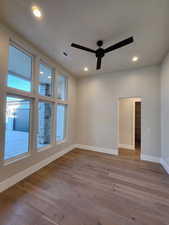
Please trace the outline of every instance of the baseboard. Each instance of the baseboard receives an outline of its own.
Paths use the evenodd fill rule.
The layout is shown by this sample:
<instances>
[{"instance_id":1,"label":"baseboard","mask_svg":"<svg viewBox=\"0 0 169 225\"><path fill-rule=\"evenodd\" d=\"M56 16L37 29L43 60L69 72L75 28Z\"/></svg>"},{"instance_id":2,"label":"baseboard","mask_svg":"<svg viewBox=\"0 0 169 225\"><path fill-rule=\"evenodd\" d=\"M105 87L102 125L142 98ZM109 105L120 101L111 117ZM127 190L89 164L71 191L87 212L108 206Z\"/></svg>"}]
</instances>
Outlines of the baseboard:
<instances>
[{"instance_id":1,"label":"baseboard","mask_svg":"<svg viewBox=\"0 0 169 225\"><path fill-rule=\"evenodd\" d=\"M135 146L133 145L123 144L119 144L118 147L121 148L127 149L130 150L135 150Z\"/></svg>"},{"instance_id":2,"label":"baseboard","mask_svg":"<svg viewBox=\"0 0 169 225\"><path fill-rule=\"evenodd\" d=\"M142 154L141 155L141 160L153 162L158 163L160 163L160 157L156 157L148 155Z\"/></svg>"},{"instance_id":3,"label":"baseboard","mask_svg":"<svg viewBox=\"0 0 169 225\"><path fill-rule=\"evenodd\" d=\"M57 153L52 155L46 159L36 164L31 167L28 168L21 172L20 172L13 176L8 178L0 183L0 193L4 191L10 187L14 185L25 178L29 176L40 169L46 166L53 161L59 158L65 154L69 152L75 148L76 147L75 145L71 145L71 146Z\"/></svg>"},{"instance_id":4,"label":"baseboard","mask_svg":"<svg viewBox=\"0 0 169 225\"><path fill-rule=\"evenodd\" d=\"M105 153L113 155L118 155L118 149L115 149L103 148L95 146L91 146L79 144L78 145L77 143L76 148L87 150L94 151L98 152Z\"/></svg>"},{"instance_id":5,"label":"baseboard","mask_svg":"<svg viewBox=\"0 0 169 225\"><path fill-rule=\"evenodd\" d=\"M168 174L169 174L169 161L168 163L165 159L161 158L160 162L161 164Z\"/></svg>"}]
</instances>

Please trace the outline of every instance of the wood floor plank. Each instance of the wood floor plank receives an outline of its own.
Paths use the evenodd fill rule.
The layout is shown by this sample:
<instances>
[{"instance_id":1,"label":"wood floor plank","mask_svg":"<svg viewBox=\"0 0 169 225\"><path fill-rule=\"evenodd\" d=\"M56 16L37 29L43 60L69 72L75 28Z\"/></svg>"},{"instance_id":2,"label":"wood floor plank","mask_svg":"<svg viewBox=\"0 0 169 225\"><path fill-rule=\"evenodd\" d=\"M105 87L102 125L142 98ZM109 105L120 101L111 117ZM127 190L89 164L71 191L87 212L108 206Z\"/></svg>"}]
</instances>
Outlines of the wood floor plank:
<instances>
[{"instance_id":1,"label":"wood floor plank","mask_svg":"<svg viewBox=\"0 0 169 225\"><path fill-rule=\"evenodd\" d=\"M138 160L130 160L126 157L117 157L105 154L76 149L50 164L6 191L0 194L0 225L169 225L169 177L159 164L145 162Z\"/></svg>"}]
</instances>

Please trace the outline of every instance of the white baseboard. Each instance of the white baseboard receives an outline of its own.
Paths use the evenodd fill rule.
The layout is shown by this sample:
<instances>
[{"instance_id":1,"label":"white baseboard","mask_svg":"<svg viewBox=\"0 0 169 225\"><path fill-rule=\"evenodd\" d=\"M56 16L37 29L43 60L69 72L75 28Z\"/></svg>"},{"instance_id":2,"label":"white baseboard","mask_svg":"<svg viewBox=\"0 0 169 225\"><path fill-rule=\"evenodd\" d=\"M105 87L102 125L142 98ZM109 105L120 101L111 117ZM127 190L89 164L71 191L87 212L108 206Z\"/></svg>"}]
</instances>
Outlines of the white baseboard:
<instances>
[{"instance_id":1,"label":"white baseboard","mask_svg":"<svg viewBox=\"0 0 169 225\"><path fill-rule=\"evenodd\" d=\"M123 144L119 144L118 147L121 148L132 150L135 150L135 146L133 145Z\"/></svg>"},{"instance_id":2,"label":"white baseboard","mask_svg":"<svg viewBox=\"0 0 169 225\"><path fill-rule=\"evenodd\" d=\"M0 193L4 191L10 187L14 185L25 178L29 176L40 169L44 167L53 161L59 158L65 154L69 152L75 148L76 147L75 145L71 145L71 146L57 153L52 155L46 159L36 164L31 167L24 170L25 171L20 172L13 176L8 178L0 183Z\"/></svg>"},{"instance_id":3,"label":"white baseboard","mask_svg":"<svg viewBox=\"0 0 169 225\"><path fill-rule=\"evenodd\" d=\"M94 151L99 152L105 153L113 155L118 155L118 149L115 149L103 148L95 146L91 146L79 144L77 144L76 147L77 148L81 149Z\"/></svg>"},{"instance_id":4,"label":"white baseboard","mask_svg":"<svg viewBox=\"0 0 169 225\"><path fill-rule=\"evenodd\" d=\"M160 163L160 157L156 157L148 155L142 154L141 155L141 160L153 162L158 163Z\"/></svg>"},{"instance_id":5,"label":"white baseboard","mask_svg":"<svg viewBox=\"0 0 169 225\"><path fill-rule=\"evenodd\" d=\"M168 174L169 174L169 161L168 163L165 159L161 158L160 162L161 164Z\"/></svg>"}]
</instances>

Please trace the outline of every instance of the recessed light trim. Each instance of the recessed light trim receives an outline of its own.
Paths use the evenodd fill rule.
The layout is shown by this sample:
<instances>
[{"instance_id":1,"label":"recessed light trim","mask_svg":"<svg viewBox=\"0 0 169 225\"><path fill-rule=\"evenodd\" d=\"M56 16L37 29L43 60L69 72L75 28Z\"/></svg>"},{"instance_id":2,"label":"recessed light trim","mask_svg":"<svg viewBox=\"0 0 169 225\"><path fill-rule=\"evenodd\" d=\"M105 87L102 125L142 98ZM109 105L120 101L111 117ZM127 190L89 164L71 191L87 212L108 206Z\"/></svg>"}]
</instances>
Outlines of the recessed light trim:
<instances>
[{"instance_id":1,"label":"recessed light trim","mask_svg":"<svg viewBox=\"0 0 169 225\"><path fill-rule=\"evenodd\" d=\"M84 71L87 72L88 71L88 67L84 67Z\"/></svg>"},{"instance_id":2,"label":"recessed light trim","mask_svg":"<svg viewBox=\"0 0 169 225\"><path fill-rule=\"evenodd\" d=\"M133 62L137 62L139 58L138 56L134 56L132 59Z\"/></svg>"},{"instance_id":3,"label":"recessed light trim","mask_svg":"<svg viewBox=\"0 0 169 225\"><path fill-rule=\"evenodd\" d=\"M32 11L35 17L40 18L42 17L42 14L40 9L38 9L40 8L36 6L32 6Z\"/></svg>"}]
</instances>

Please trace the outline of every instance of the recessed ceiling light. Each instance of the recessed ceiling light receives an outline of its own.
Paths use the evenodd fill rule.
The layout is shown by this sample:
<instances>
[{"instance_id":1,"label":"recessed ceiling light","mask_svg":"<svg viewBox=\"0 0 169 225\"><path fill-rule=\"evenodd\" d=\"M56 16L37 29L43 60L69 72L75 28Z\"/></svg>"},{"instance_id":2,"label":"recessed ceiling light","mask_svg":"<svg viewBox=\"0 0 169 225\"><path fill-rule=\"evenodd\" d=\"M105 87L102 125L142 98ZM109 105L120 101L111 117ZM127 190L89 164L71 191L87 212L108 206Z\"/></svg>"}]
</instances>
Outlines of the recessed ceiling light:
<instances>
[{"instance_id":1,"label":"recessed ceiling light","mask_svg":"<svg viewBox=\"0 0 169 225\"><path fill-rule=\"evenodd\" d=\"M32 11L35 17L40 18L42 17L42 14L40 10L37 6L32 6Z\"/></svg>"},{"instance_id":2,"label":"recessed ceiling light","mask_svg":"<svg viewBox=\"0 0 169 225\"><path fill-rule=\"evenodd\" d=\"M85 67L84 70L86 73L88 71L88 67Z\"/></svg>"},{"instance_id":3,"label":"recessed ceiling light","mask_svg":"<svg viewBox=\"0 0 169 225\"><path fill-rule=\"evenodd\" d=\"M139 58L136 56L135 55L132 59L133 62L137 62Z\"/></svg>"}]
</instances>

